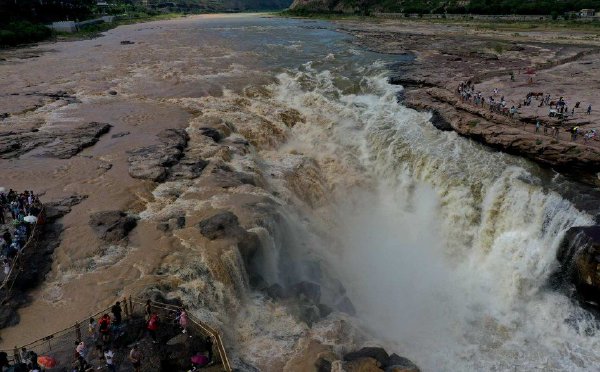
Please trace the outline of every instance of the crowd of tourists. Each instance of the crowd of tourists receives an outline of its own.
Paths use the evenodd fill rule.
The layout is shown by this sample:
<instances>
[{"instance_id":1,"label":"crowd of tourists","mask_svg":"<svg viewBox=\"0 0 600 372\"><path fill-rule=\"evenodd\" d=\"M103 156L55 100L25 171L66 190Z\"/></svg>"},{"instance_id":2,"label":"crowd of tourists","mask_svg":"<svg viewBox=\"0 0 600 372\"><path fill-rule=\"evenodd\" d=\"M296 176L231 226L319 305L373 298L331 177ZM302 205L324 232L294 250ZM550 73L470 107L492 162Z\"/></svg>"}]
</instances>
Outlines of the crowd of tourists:
<instances>
[{"instance_id":1,"label":"crowd of tourists","mask_svg":"<svg viewBox=\"0 0 600 372\"><path fill-rule=\"evenodd\" d=\"M74 343L72 361L69 369L63 369L72 372L87 372L104 369L113 372L124 368L138 372L143 371L144 365L156 362L150 360L151 355L146 355L142 349L140 341L146 337L154 345L158 346L165 341L159 335L176 333L185 338L192 338L189 334L189 319L185 310L181 308L174 312L170 312L167 319L163 321L153 307L149 299L144 307L144 332L140 334L132 344L126 336L128 331L131 336L139 331L132 323L123 320L123 309L120 302L116 302L107 313L102 314L98 319L90 318L87 327L87 336ZM6 371L17 372L38 372L53 365L59 364L53 357L40 356L24 347L19 351L18 360L14 365L9 366L6 353L0 353L0 372ZM213 344L211 338L207 337L204 341L206 352L198 352L194 354L189 362L191 372L213 364ZM46 363L53 360L53 364Z\"/></svg>"},{"instance_id":2,"label":"crowd of tourists","mask_svg":"<svg viewBox=\"0 0 600 372\"><path fill-rule=\"evenodd\" d=\"M42 206L38 198L33 192L28 190L18 193L11 188L7 193L5 189L0 188L0 226L1 230L0 239L0 258L3 266L2 275L2 281L6 280L11 272L14 259L24 248L31 234L34 225L37 221L38 216L42 210Z\"/></svg>"},{"instance_id":3,"label":"crowd of tourists","mask_svg":"<svg viewBox=\"0 0 600 372\"><path fill-rule=\"evenodd\" d=\"M490 111L508 116L512 118L518 113L518 109L520 105L516 107L513 105L509 108L504 96L500 96L499 100L497 96L499 92L495 87L492 95L486 98L481 91L477 90L474 84L469 81L465 83L461 82L456 90L463 102L467 102L472 103L476 106L484 108L486 105Z\"/></svg>"},{"instance_id":4,"label":"crowd of tourists","mask_svg":"<svg viewBox=\"0 0 600 372\"><path fill-rule=\"evenodd\" d=\"M539 102L538 107L549 106L549 117L555 118L560 121L553 125L546 122L543 125L539 119L536 120L535 133L539 133L542 128L545 135L550 135L558 140L560 129L563 126L564 120L571 116L575 116L576 110L585 108L579 100L571 107L565 99L561 96L556 100L552 100L551 94L545 94L542 92L529 92L524 98L523 102L513 105L509 108L504 96L501 95L498 88L494 88L491 95L487 99L482 92L476 89L475 85L470 81L460 83L457 88L457 92L463 102L468 102L482 108L487 106L490 111L502 114L512 118L518 115L520 109L524 106L531 106L534 99ZM565 129L570 135L571 141L576 141L582 137L585 143L591 140L598 140L598 134L596 129L587 130L583 130L578 126L571 126ZM585 114L590 115L592 111L592 105L589 103L585 109Z\"/></svg>"}]
</instances>

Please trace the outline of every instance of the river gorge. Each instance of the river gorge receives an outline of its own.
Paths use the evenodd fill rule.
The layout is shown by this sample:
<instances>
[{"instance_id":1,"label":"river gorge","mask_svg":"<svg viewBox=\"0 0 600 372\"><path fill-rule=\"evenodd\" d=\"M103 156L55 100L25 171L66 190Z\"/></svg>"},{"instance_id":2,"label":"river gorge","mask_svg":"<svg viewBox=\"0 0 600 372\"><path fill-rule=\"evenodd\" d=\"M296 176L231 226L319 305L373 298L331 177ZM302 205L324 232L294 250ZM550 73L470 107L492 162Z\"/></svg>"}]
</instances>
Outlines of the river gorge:
<instances>
[{"instance_id":1,"label":"river gorge","mask_svg":"<svg viewBox=\"0 0 600 372\"><path fill-rule=\"evenodd\" d=\"M353 36L338 31L334 22L273 18L256 15L210 15L122 26L96 39L50 44L6 52L0 64L1 111L11 114L0 122L4 137L16 136L22 145L2 153L2 187L35 190L46 201L82 196L63 219L62 241L52 254L52 269L27 306L19 310L20 323L1 331L3 349L39 338L109 304L117 296L142 293L180 299L201 319L221 329L239 370L305 371L323 350L340 355L366 345L378 345L413 360L423 371L594 370L600 362L598 320L564 289L552 284L560 265L556 258L566 230L574 226L594 226L597 211L580 203L581 195L597 195L596 190L523 158L497 151L450 131L440 131L430 123L431 113L406 107L400 100L404 87L388 83L397 66L410 66L413 55L376 53L356 45ZM137 218L137 225L126 239L109 243L98 239L88 221L94 212L120 210ZM111 128L90 145L79 143L89 133L88 123L107 123ZM298 292L300 299L279 292ZM64 154L65 145L77 148Z\"/></svg>"}]
</instances>

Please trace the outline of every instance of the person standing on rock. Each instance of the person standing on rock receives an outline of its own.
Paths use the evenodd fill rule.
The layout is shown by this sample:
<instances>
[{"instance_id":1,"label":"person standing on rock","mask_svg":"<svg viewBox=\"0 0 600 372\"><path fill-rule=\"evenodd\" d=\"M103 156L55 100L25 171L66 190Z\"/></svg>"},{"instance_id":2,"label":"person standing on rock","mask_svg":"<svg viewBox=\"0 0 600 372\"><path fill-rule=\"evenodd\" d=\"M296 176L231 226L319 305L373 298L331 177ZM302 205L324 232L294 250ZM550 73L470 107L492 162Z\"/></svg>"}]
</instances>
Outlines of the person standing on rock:
<instances>
[{"instance_id":1,"label":"person standing on rock","mask_svg":"<svg viewBox=\"0 0 600 372\"><path fill-rule=\"evenodd\" d=\"M153 341L153 343L158 343L157 338L157 333L159 326L159 318L157 314L153 313L150 318L150 319L147 324L147 328Z\"/></svg>"},{"instance_id":2,"label":"person standing on rock","mask_svg":"<svg viewBox=\"0 0 600 372\"><path fill-rule=\"evenodd\" d=\"M535 133L538 133L540 129L541 125L539 118L536 122L535 129Z\"/></svg>"},{"instance_id":3,"label":"person standing on rock","mask_svg":"<svg viewBox=\"0 0 600 372\"><path fill-rule=\"evenodd\" d=\"M188 317L186 311L182 308L181 307L180 312L178 318L179 324L182 329L182 332L185 333L187 332L188 323L189 323Z\"/></svg>"},{"instance_id":4,"label":"person standing on rock","mask_svg":"<svg viewBox=\"0 0 600 372\"><path fill-rule=\"evenodd\" d=\"M142 353L139 349L137 344L134 344L130 352L129 356L129 360L131 361L134 368L135 372L140 372L141 370L141 362L143 358L143 354Z\"/></svg>"},{"instance_id":5,"label":"person standing on rock","mask_svg":"<svg viewBox=\"0 0 600 372\"><path fill-rule=\"evenodd\" d=\"M101 334L103 343L107 343L110 339L110 316L107 314L105 314L100 318L99 323L99 333Z\"/></svg>"},{"instance_id":6,"label":"person standing on rock","mask_svg":"<svg viewBox=\"0 0 600 372\"><path fill-rule=\"evenodd\" d=\"M121 323L122 319L122 310L120 306L120 302L118 300L115 305L112 306L111 311L114 317L114 324L118 325L119 324Z\"/></svg>"},{"instance_id":7,"label":"person standing on rock","mask_svg":"<svg viewBox=\"0 0 600 372\"><path fill-rule=\"evenodd\" d=\"M104 356L106 364L107 369L112 372L116 372L116 368L114 364L114 353L109 348L105 348L104 351Z\"/></svg>"},{"instance_id":8,"label":"person standing on rock","mask_svg":"<svg viewBox=\"0 0 600 372\"><path fill-rule=\"evenodd\" d=\"M587 114L590 115L592 110L592 108L591 104L590 104L587 109Z\"/></svg>"}]
</instances>

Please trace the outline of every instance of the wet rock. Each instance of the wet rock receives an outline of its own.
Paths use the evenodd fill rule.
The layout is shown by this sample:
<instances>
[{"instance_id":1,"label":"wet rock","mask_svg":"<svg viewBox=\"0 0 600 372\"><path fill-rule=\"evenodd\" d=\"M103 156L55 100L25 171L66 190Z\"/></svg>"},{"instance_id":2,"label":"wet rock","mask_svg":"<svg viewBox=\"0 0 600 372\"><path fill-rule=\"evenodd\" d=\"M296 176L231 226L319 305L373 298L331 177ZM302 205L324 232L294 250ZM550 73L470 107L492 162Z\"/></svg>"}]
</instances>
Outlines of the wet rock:
<instances>
[{"instance_id":1,"label":"wet rock","mask_svg":"<svg viewBox=\"0 0 600 372\"><path fill-rule=\"evenodd\" d=\"M237 236L239 233L241 228L239 224L239 221L236 215L229 211L224 211L215 214L212 216L203 220L198 224L201 234L211 240L227 237Z\"/></svg>"},{"instance_id":2,"label":"wet rock","mask_svg":"<svg viewBox=\"0 0 600 372\"><path fill-rule=\"evenodd\" d=\"M90 216L90 220L89 224L100 239L109 243L117 243L126 237L132 229L136 226L137 222L135 218L126 214L125 212L119 211L103 211L94 213Z\"/></svg>"},{"instance_id":3,"label":"wet rock","mask_svg":"<svg viewBox=\"0 0 600 372\"><path fill-rule=\"evenodd\" d=\"M184 179L193 179L199 177L208 164L208 162L204 160L200 160L184 159L169 169L169 174L168 178L171 180Z\"/></svg>"},{"instance_id":4,"label":"wet rock","mask_svg":"<svg viewBox=\"0 0 600 372\"><path fill-rule=\"evenodd\" d=\"M198 226L202 235L211 240L227 238L235 240L241 255L246 265L249 275L253 275L252 265L250 265L252 257L257 252L261 245L260 239L256 233L246 231L239 225L239 221L236 215L229 211L223 211L215 214L201 221Z\"/></svg>"},{"instance_id":5,"label":"wet rock","mask_svg":"<svg viewBox=\"0 0 600 372\"><path fill-rule=\"evenodd\" d=\"M136 43L128 40L124 40L119 43L122 45L131 45Z\"/></svg>"},{"instance_id":6,"label":"wet rock","mask_svg":"<svg viewBox=\"0 0 600 372\"><path fill-rule=\"evenodd\" d=\"M10 117L10 113L0 113L0 120L6 119L6 118Z\"/></svg>"},{"instance_id":7,"label":"wet rock","mask_svg":"<svg viewBox=\"0 0 600 372\"><path fill-rule=\"evenodd\" d=\"M307 299L315 304L319 303L321 295L321 289L319 285L315 283L306 281L301 282L297 283L290 287L288 291L289 291L290 295L300 298L303 297Z\"/></svg>"},{"instance_id":8,"label":"wet rock","mask_svg":"<svg viewBox=\"0 0 600 372\"><path fill-rule=\"evenodd\" d=\"M128 131L124 131L126 132L121 132L113 134L111 137L112 138L118 138L126 136L130 134L130 132Z\"/></svg>"},{"instance_id":9,"label":"wet rock","mask_svg":"<svg viewBox=\"0 0 600 372\"><path fill-rule=\"evenodd\" d=\"M328 306L324 304L318 304L317 306L319 310L319 314L321 318L325 318L326 317L334 311Z\"/></svg>"},{"instance_id":10,"label":"wet rock","mask_svg":"<svg viewBox=\"0 0 600 372\"><path fill-rule=\"evenodd\" d=\"M387 363L388 365L385 370L385 372L420 372L420 368L410 360L406 358L400 356L394 353L389 358Z\"/></svg>"},{"instance_id":11,"label":"wet rock","mask_svg":"<svg viewBox=\"0 0 600 372\"><path fill-rule=\"evenodd\" d=\"M113 96L118 94L115 90L111 90L107 93L110 95L114 95Z\"/></svg>"},{"instance_id":12,"label":"wet rock","mask_svg":"<svg viewBox=\"0 0 600 372\"><path fill-rule=\"evenodd\" d=\"M367 357L358 359L345 363L343 367L346 372L384 372L380 367L380 363L376 360L372 358Z\"/></svg>"},{"instance_id":13,"label":"wet rock","mask_svg":"<svg viewBox=\"0 0 600 372\"><path fill-rule=\"evenodd\" d=\"M280 285L276 283L266 288L265 293L266 291L267 295L273 299L282 299L286 297L284 289L281 285Z\"/></svg>"},{"instance_id":14,"label":"wet rock","mask_svg":"<svg viewBox=\"0 0 600 372\"><path fill-rule=\"evenodd\" d=\"M216 186L224 188L228 188L237 187L246 184L256 186L256 182L253 175L242 172L233 171L233 170L227 167L214 167L210 172L210 182Z\"/></svg>"},{"instance_id":15,"label":"wet rock","mask_svg":"<svg viewBox=\"0 0 600 372\"><path fill-rule=\"evenodd\" d=\"M244 234L239 237L238 248L242 257L247 264L249 264L252 258L261 247L261 242L259 237L256 233L244 231Z\"/></svg>"},{"instance_id":16,"label":"wet rock","mask_svg":"<svg viewBox=\"0 0 600 372\"><path fill-rule=\"evenodd\" d=\"M45 204L45 218L46 222L51 222L65 215L71 211L71 208L87 198L87 195L78 195L76 194L55 202L49 202Z\"/></svg>"},{"instance_id":17,"label":"wet rock","mask_svg":"<svg viewBox=\"0 0 600 372\"><path fill-rule=\"evenodd\" d=\"M292 314L296 316L299 320L305 323L309 326L311 326L322 318L318 307L312 303L308 302L301 302L296 304L294 308L292 308Z\"/></svg>"},{"instance_id":18,"label":"wet rock","mask_svg":"<svg viewBox=\"0 0 600 372\"><path fill-rule=\"evenodd\" d=\"M49 128L43 131L39 131L28 130L5 132L0 134L0 154L2 158L14 158L26 153L39 147L44 149L40 152L40 156L57 157L55 158L67 159L77 154L84 149L95 144L101 136L107 133L110 129L112 125L105 123L92 122L77 127L69 128Z\"/></svg>"},{"instance_id":19,"label":"wet rock","mask_svg":"<svg viewBox=\"0 0 600 372\"><path fill-rule=\"evenodd\" d=\"M110 163L103 163L99 165L98 164L98 169L102 169L107 171L111 169L112 168L112 164Z\"/></svg>"},{"instance_id":20,"label":"wet rock","mask_svg":"<svg viewBox=\"0 0 600 372\"><path fill-rule=\"evenodd\" d=\"M432 115L429 121L433 124L433 126L440 130L445 131L452 131L453 129L451 125L437 110L433 110Z\"/></svg>"},{"instance_id":21,"label":"wet rock","mask_svg":"<svg viewBox=\"0 0 600 372\"><path fill-rule=\"evenodd\" d=\"M186 217L184 216L180 216L176 218L176 224L175 226L180 229L185 227L186 223Z\"/></svg>"},{"instance_id":22,"label":"wet rock","mask_svg":"<svg viewBox=\"0 0 600 372\"><path fill-rule=\"evenodd\" d=\"M316 369L317 372L331 372L332 370L332 364L337 358L335 354L331 352L322 352L317 355L317 360L316 360L314 365Z\"/></svg>"},{"instance_id":23,"label":"wet rock","mask_svg":"<svg viewBox=\"0 0 600 372\"><path fill-rule=\"evenodd\" d=\"M343 296L335 305L335 309L341 312L354 316L356 315L356 311L352 303L347 296Z\"/></svg>"},{"instance_id":24,"label":"wet rock","mask_svg":"<svg viewBox=\"0 0 600 372\"><path fill-rule=\"evenodd\" d=\"M157 136L160 141L166 146L171 148L175 148L179 150L183 150L187 145L188 140L189 142L189 136L184 129L166 129L160 132L159 132Z\"/></svg>"},{"instance_id":25,"label":"wet rock","mask_svg":"<svg viewBox=\"0 0 600 372\"><path fill-rule=\"evenodd\" d=\"M214 142L220 142L223 137L223 135L217 130L213 128L205 127L201 127L203 128L199 128L199 130L201 134L214 140Z\"/></svg>"},{"instance_id":26,"label":"wet rock","mask_svg":"<svg viewBox=\"0 0 600 372\"><path fill-rule=\"evenodd\" d=\"M562 267L561 270L563 279L569 281L575 285L578 293L583 299L600 304L600 225L583 227L572 227L566 232L562 243L557 252L557 258Z\"/></svg>"},{"instance_id":27,"label":"wet rock","mask_svg":"<svg viewBox=\"0 0 600 372\"><path fill-rule=\"evenodd\" d=\"M77 154L85 148L92 146L97 142L101 136L109 132L111 125L106 123L91 122L91 123L81 126L73 130L73 132L61 137L61 141L57 143L53 143L47 146L48 150L45 153L46 155L62 159L67 159Z\"/></svg>"},{"instance_id":28,"label":"wet rock","mask_svg":"<svg viewBox=\"0 0 600 372\"><path fill-rule=\"evenodd\" d=\"M8 301L4 302L0 308L0 329L8 327L13 326L19 323L20 319L17 309L24 305L28 302L27 296L23 292L18 292L17 294L10 297Z\"/></svg>"},{"instance_id":29,"label":"wet rock","mask_svg":"<svg viewBox=\"0 0 600 372\"><path fill-rule=\"evenodd\" d=\"M361 349L344 355L343 360L346 361L352 361L359 360L365 358L371 358L377 361L380 366L387 367L388 363L389 356L387 352L383 348L379 347L364 347Z\"/></svg>"},{"instance_id":30,"label":"wet rock","mask_svg":"<svg viewBox=\"0 0 600 372\"><path fill-rule=\"evenodd\" d=\"M160 132L157 136L159 140L159 144L138 148L133 150L128 153L129 171L130 176L141 179L146 179L158 182L164 181L169 176L169 168L177 164L183 156L183 151L189 141L189 137L185 131L181 129L167 129ZM197 170L189 167L185 169L181 168L176 169L175 171L184 174L192 174Z\"/></svg>"}]
</instances>

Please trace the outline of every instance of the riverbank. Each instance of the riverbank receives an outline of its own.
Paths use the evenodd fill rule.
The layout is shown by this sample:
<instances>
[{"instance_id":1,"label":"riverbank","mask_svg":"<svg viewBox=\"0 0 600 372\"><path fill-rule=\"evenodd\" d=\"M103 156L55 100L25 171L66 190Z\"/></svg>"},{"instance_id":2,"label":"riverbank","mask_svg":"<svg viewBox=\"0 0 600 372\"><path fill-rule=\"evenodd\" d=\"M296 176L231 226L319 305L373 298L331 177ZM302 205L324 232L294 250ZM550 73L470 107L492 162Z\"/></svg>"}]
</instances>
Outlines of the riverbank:
<instances>
[{"instance_id":1,"label":"riverbank","mask_svg":"<svg viewBox=\"0 0 600 372\"><path fill-rule=\"evenodd\" d=\"M183 13L162 13L158 14L138 13L134 16L130 17L117 17L111 22L96 23L82 27L75 32L70 33L66 32L58 32L54 31L42 24L36 24L28 22L14 22L5 26L0 26L0 51L10 48L21 48L33 45L32 43L81 40L99 37L104 32L122 25L172 19L185 16Z\"/></svg>"},{"instance_id":2,"label":"riverbank","mask_svg":"<svg viewBox=\"0 0 600 372\"><path fill-rule=\"evenodd\" d=\"M377 52L414 55L414 62L392 66L391 82L405 87L402 98L406 106L434 113L434 122L438 128L455 131L461 135L509 153L522 156L593 185L600 184L597 174L600 170L600 142L595 139L585 140L583 133L599 129L600 112L594 109L600 106L593 93L600 88L600 66L596 57L600 50L600 39L596 34L580 30L535 29L528 31L523 27L518 33L513 29L468 27L459 23L405 20L364 19L359 21L351 20L336 20L341 30L356 36L356 44ZM550 116L550 110L556 109L536 98L526 105L527 96L530 92L543 93L543 97L550 94L550 101L565 99L570 115L564 121ZM467 82L475 83L474 96L480 91L485 103L475 105L472 96L465 100L458 93L459 84ZM511 115L491 111L489 107L490 96L498 103L504 98L506 111L513 107L518 113ZM578 138L574 139L568 131L576 125L580 130ZM536 124L539 119L541 128L536 131ZM586 111L591 104L592 108L589 116ZM556 127L559 132L553 136Z\"/></svg>"}]
</instances>

